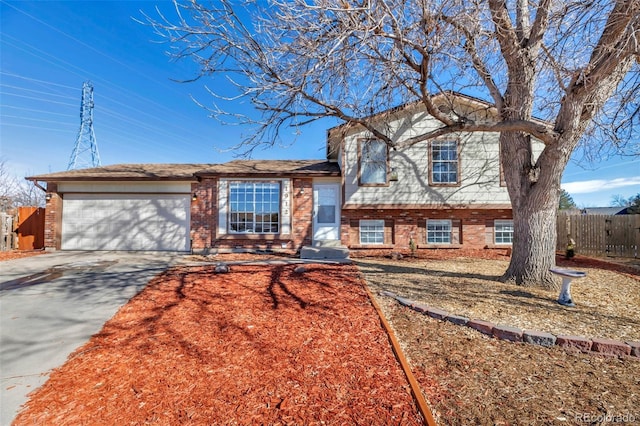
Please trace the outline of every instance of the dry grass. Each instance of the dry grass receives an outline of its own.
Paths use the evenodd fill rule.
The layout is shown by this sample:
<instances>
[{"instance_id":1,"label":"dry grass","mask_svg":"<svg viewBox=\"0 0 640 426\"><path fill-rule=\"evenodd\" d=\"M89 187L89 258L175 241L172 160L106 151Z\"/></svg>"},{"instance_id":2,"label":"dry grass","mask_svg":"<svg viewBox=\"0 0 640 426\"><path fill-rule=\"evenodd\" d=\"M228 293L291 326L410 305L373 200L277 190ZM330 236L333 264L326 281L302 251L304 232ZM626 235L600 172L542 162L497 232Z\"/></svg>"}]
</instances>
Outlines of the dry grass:
<instances>
[{"instance_id":1,"label":"dry grass","mask_svg":"<svg viewBox=\"0 0 640 426\"><path fill-rule=\"evenodd\" d=\"M508 261L502 260L460 258L445 260L414 259L395 261L387 259L361 259L357 262L374 291L387 290L429 306L440 308L454 314L530 330L546 331L555 334L582 335L588 337L602 337L626 340L640 340L640 277L591 267L586 268L576 265L576 269L587 271L587 277L572 282L572 296L577 305L573 309L557 304L558 292L534 288L526 288L500 282L498 278L506 269Z\"/></svg>"},{"instance_id":2,"label":"dry grass","mask_svg":"<svg viewBox=\"0 0 640 426\"><path fill-rule=\"evenodd\" d=\"M618 358L567 350L557 346L549 348L522 343L513 343L489 337L474 330L435 319L400 305L396 300L376 294L376 298L399 340L438 423L444 425L550 425L630 423L640 422L640 359L634 357ZM623 267L620 274L606 264L599 268L589 266L598 262L577 262L574 268L587 271L588 277L576 282L572 291L577 308L566 308L556 304L557 292L518 287L496 281L508 265L505 260L460 258L456 259L412 259L401 261L382 259L358 260L359 267L374 293L383 289L434 307L440 307L452 313L520 327L556 333L638 340L640 331L639 303L640 277Z\"/></svg>"}]
</instances>

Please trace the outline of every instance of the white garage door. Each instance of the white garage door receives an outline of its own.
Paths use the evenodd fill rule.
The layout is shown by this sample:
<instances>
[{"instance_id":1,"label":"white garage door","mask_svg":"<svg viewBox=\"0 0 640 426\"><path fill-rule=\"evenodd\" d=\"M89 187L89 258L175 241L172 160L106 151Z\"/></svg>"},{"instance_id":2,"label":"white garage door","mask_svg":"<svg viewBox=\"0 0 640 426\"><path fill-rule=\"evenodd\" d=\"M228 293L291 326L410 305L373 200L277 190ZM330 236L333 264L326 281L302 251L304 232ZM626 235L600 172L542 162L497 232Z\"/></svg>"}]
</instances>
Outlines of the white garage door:
<instances>
[{"instance_id":1,"label":"white garage door","mask_svg":"<svg viewBox=\"0 0 640 426\"><path fill-rule=\"evenodd\" d=\"M180 194L65 194L63 201L62 228L62 250L141 250L188 251L190 247L189 231L190 213L190 199L188 195Z\"/></svg>"}]
</instances>

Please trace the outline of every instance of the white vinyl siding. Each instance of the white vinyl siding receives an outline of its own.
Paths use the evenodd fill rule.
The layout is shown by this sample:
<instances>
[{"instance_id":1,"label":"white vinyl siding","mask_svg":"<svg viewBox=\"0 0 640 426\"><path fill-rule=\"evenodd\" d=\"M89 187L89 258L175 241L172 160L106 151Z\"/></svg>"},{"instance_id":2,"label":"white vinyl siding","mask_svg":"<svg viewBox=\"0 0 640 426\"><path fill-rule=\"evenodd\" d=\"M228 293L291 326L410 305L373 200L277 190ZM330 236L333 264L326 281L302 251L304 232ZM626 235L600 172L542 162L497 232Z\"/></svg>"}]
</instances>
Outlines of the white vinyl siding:
<instances>
[{"instance_id":1,"label":"white vinyl siding","mask_svg":"<svg viewBox=\"0 0 640 426\"><path fill-rule=\"evenodd\" d=\"M388 150L388 170L393 169L397 176L397 181L387 180L387 184L361 184L361 151L363 141L375 138L371 133L363 129L355 129L344 137L343 149L339 158L344 178L343 204L348 208L352 206L370 206L397 205L436 208L443 206L479 205L504 209L509 208L510 202L507 188L500 185L499 144L499 132L458 133L441 142L457 140L458 167L457 183L433 184L431 177L432 172L430 155L432 142L428 141L419 142L409 146L402 146L406 140L437 129L442 125L420 108L413 108L390 118L388 122L380 124L398 145L397 150ZM534 153L539 153L544 145L533 140ZM477 117L478 122L483 122L482 117Z\"/></svg>"}]
</instances>

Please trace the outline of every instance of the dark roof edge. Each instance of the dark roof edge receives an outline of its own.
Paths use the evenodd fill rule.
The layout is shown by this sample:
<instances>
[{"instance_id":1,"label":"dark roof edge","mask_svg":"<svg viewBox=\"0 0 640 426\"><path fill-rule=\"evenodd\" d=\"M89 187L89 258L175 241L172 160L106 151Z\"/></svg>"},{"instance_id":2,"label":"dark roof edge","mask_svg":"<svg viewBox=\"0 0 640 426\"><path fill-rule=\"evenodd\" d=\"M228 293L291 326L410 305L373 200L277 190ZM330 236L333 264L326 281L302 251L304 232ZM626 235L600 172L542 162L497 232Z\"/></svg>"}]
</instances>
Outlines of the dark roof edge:
<instances>
[{"instance_id":1,"label":"dark roof edge","mask_svg":"<svg viewBox=\"0 0 640 426\"><path fill-rule=\"evenodd\" d=\"M170 177L146 176L148 177L137 176L111 177L89 176L67 177L55 177L43 175L44 176L35 176L25 177L25 179L34 182L38 181L47 182L73 182L96 181L107 181L111 182L124 181L169 181L194 182L198 180L195 174L191 176Z\"/></svg>"}]
</instances>

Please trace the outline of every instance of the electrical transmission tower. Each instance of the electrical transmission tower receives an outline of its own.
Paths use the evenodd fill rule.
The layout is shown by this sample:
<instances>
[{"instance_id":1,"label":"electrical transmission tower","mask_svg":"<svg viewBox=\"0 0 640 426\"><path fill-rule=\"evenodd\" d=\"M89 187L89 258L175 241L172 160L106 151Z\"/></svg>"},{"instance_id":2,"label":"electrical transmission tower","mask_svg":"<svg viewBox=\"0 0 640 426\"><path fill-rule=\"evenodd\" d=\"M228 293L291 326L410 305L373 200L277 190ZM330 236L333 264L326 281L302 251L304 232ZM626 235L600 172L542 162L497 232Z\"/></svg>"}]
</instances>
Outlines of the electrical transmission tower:
<instances>
[{"instance_id":1,"label":"electrical transmission tower","mask_svg":"<svg viewBox=\"0 0 640 426\"><path fill-rule=\"evenodd\" d=\"M83 83L80 116L80 127L72 153L69 162L67 170L96 167L101 165L97 144L93 127L93 110L94 106L93 95L93 84L88 81Z\"/></svg>"}]
</instances>

